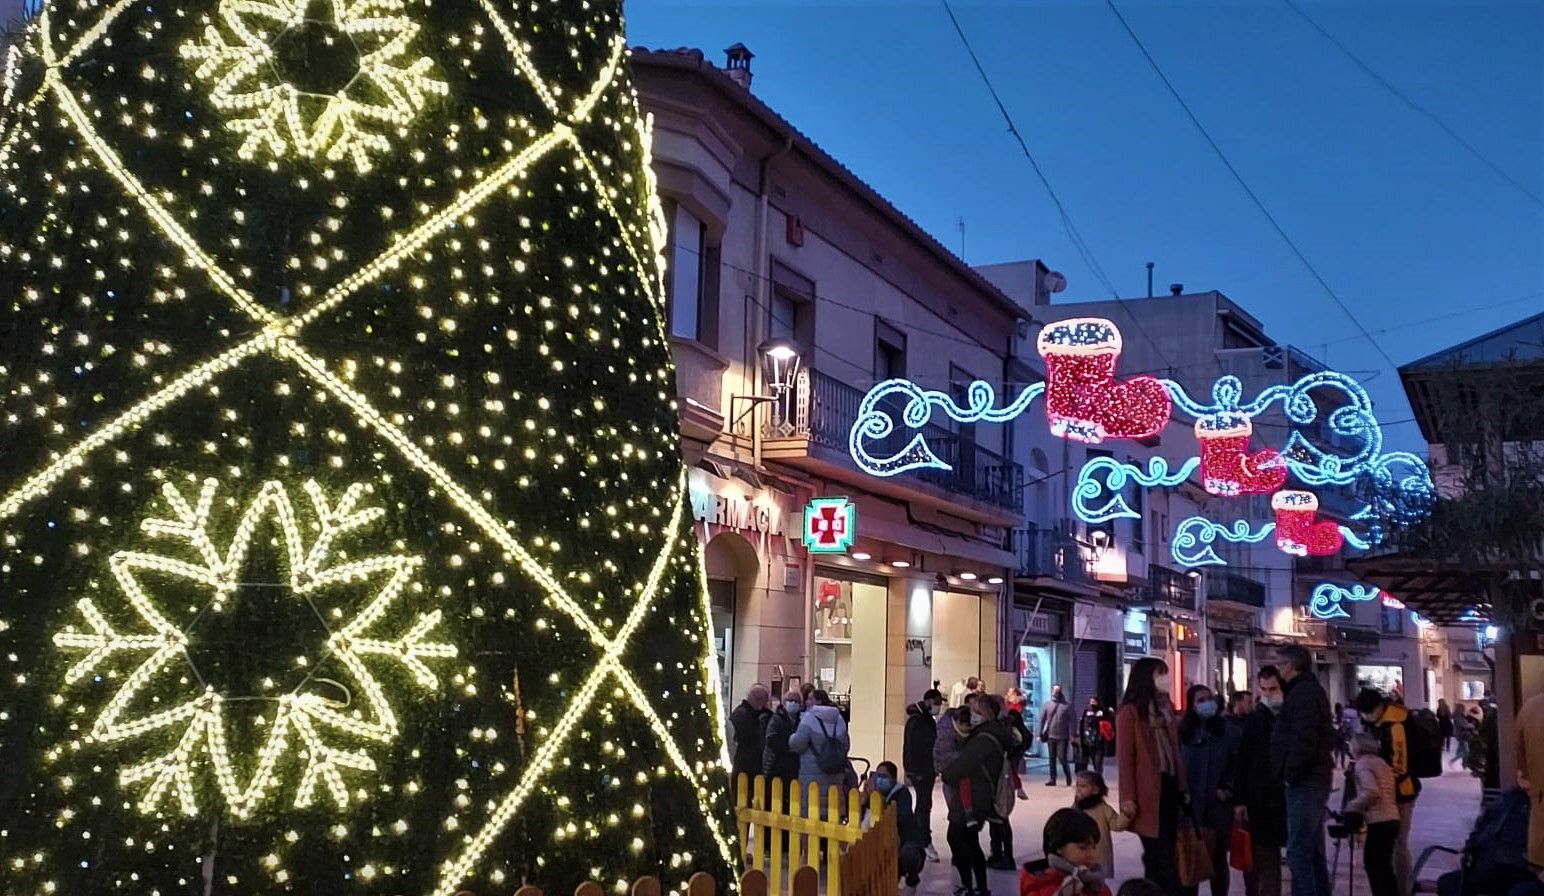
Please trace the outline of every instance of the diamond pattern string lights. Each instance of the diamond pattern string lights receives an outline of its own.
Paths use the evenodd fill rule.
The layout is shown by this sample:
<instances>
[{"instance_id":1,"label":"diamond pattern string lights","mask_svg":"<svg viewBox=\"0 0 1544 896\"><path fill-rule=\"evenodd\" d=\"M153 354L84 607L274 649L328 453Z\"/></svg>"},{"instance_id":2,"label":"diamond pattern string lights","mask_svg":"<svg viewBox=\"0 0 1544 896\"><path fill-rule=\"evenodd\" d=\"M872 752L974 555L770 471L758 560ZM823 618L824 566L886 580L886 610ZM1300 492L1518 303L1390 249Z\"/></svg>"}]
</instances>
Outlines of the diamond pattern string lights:
<instances>
[{"instance_id":1,"label":"diamond pattern string lights","mask_svg":"<svg viewBox=\"0 0 1544 896\"><path fill-rule=\"evenodd\" d=\"M736 862L702 573L690 538L663 320L662 218L648 166L650 130L632 100L617 4L511 6L470 0L363 0L356 2L55 0L8 60L0 128L0 279L12 287L0 309L11 340L0 384L0 589L0 763L18 785L0 789L0 875L10 892L120 894L181 891L203 874L222 892L383 896L508 892L526 878L558 890L592 878L611 888L651 873L678 887L697 869L720 873ZM324 567L359 575L291 581L323 534L309 480L335 517L353 482L372 484L356 501L383 513L334 537ZM218 480L205 517L216 566L191 539L207 480ZM245 543L248 569L233 592L225 563ZM261 496L255 529L238 539L235 528Z\"/></svg>"},{"instance_id":2,"label":"diamond pattern string lights","mask_svg":"<svg viewBox=\"0 0 1544 896\"><path fill-rule=\"evenodd\" d=\"M432 96L446 94L447 84L432 75L433 63L428 57L411 57L411 47L420 27L404 13L407 5L399 0L224 0L199 41L183 45L182 55L198 62L197 76L210 84L210 101L216 108L232 116L226 127L244 137L238 151L243 157L300 155L336 161L348 159L361 171L370 169L370 158L391 149L390 134L398 134Z\"/></svg>"},{"instance_id":3,"label":"diamond pattern string lights","mask_svg":"<svg viewBox=\"0 0 1544 896\"><path fill-rule=\"evenodd\" d=\"M136 754L135 742L162 731L181 732L171 750L122 767L120 782L143 787L137 807L149 814L174 795L183 812L192 816L205 807L194 792L203 768L212 775L225 807L235 816L245 816L282 784L293 786L295 808L311 806L320 783L337 806L350 802L343 771L372 772L376 766L368 752L353 745L388 742L401 732L396 713L372 666L380 662L399 662L418 686L432 690L441 684L428 662L456 657L456 647L431 640L442 616L439 610L421 612L407 630L382 639L376 625L409 585L423 558L381 554L338 563L333 552L338 541L381 517L381 507L356 508L366 487L355 483L332 505L314 480L305 483L318 534L307 547L289 497L280 481L267 481L242 513L225 551L218 546L210 521L219 482L209 478L191 504L172 482L162 486L170 518L149 518L141 525L145 535L180 544L180 552L119 551L109 558L110 571L139 625L132 631L117 631L89 597L77 603L88 630L71 626L52 639L61 649L87 652L63 677L76 683L114 654L128 654L138 663L96 717L90 730L91 741ZM318 656L273 657L275 675L284 659L309 672L295 687L281 693L225 695L209 684L187 653L194 625L205 615L229 613L232 600L263 599L290 603L293 612L314 614L326 624L328 616L317 603L323 593L338 585L373 593L351 607L333 606L335 623ZM243 571L263 523L274 525L288 587L238 597ZM240 761L227 745L226 730L233 697L272 713L261 718L267 733L255 755ZM134 712L161 677L186 680L186 670L194 674L183 700L164 699L153 710ZM201 609L179 625L170 595L159 596L143 582L148 575L175 583L178 599L194 592ZM319 687L323 670L346 681L347 692L359 694L365 711L349 713ZM300 780L285 782L278 771L280 761L297 747L303 756ZM175 669L185 659L191 670Z\"/></svg>"},{"instance_id":4,"label":"diamond pattern string lights","mask_svg":"<svg viewBox=\"0 0 1544 896\"><path fill-rule=\"evenodd\" d=\"M1121 334L1112 322L1099 318L1075 318L1045 325L1038 338L1038 348L1046 366L1046 410L1052 434L1080 442L1099 443L1107 439L1140 439L1159 433L1169 420L1172 411L1169 394L1158 379L1142 375L1126 381L1116 381L1116 368L1122 346Z\"/></svg>"}]
</instances>

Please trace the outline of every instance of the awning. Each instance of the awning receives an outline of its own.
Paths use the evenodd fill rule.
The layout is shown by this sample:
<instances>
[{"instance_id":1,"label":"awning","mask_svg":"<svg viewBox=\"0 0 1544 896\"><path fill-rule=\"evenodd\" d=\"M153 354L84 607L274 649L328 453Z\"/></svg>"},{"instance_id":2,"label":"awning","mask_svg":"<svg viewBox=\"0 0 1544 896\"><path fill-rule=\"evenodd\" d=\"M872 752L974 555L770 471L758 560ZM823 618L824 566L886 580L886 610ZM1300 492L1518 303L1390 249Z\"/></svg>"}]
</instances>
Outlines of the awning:
<instances>
[{"instance_id":1,"label":"awning","mask_svg":"<svg viewBox=\"0 0 1544 896\"><path fill-rule=\"evenodd\" d=\"M978 562L992 567L1010 569L1017 567L1018 559L1014 553L974 540L937 533L903 523L894 522L871 515L860 520L860 535L865 539L872 539L933 554Z\"/></svg>"},{"instance_id":2,"label":"awning","mask_svg":"<svg viewBox=\"0 0 1544 896\"><path fill-rule=\"evenodd\" d=\"M1493 621L1493 610L1484 586L1484 577L1474 572L1436 563L1428 559L1399 554L1352 558L1345 565L1355 576L1403 602L1408 609L1438 626L1485 626Z\"/></svg>"}]
</instances>

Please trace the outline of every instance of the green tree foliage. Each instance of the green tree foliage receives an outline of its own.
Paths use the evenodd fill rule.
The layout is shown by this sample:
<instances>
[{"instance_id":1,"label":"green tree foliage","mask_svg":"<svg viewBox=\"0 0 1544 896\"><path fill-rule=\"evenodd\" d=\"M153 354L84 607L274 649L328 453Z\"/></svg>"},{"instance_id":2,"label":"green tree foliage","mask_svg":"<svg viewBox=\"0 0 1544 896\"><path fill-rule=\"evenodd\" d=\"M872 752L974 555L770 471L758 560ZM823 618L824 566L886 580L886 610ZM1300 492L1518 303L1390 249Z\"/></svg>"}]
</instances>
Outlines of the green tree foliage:
<instances>
[{"instance_id":1,"label":"green tree foliage","mask_svg":"<svg viewBox=\"0 0 1544 896\"><path fill-rule=\"evenodd\" d=\"M648 169L647 134L631 95L618 1L511 4L473 0L59 0L33 20L6 65L0 127L0 434L0 879L7 894L505 894L527 880L559 893L588 878L610 887L648 873L679 885L696 869L725 874L734 854L701 582L686 506L657 257L663 234Z\"/></svg>"}]
</instances>

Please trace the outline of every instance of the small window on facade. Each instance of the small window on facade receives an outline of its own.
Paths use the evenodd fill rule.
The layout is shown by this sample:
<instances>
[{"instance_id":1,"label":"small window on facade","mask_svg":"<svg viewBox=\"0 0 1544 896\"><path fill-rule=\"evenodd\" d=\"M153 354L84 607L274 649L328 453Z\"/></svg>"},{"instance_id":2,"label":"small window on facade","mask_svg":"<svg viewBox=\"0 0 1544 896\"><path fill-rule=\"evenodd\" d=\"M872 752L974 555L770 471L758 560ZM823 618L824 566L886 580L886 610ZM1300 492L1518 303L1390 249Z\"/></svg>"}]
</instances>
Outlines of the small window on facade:
<instances>
[{"instance_id":1,"label":"small window on facade","mask_svg":"<svg viewBox=\"0 0 1544 896\"><path fill-rule=\"evenodd\" d=\"M789 339L797 341L797 328L800 303L789 294L781 290L775 290L771 298L770 307L770 323L769 336L773 338Z\"/></svg>"},{"instance_id":2,"label":"small window on facade","mask_svg":"<svg viewBox=\"0 0 1544 896\"><path fill-rule=\"evenodd\" d=\"M695 340L700 339L707 253L706 227L691 211L676 204L670 217L669 242L667 253L669 268L667 272L667 303L669 311L671 334L678 337Z\"/></svg>"}]
</instances>

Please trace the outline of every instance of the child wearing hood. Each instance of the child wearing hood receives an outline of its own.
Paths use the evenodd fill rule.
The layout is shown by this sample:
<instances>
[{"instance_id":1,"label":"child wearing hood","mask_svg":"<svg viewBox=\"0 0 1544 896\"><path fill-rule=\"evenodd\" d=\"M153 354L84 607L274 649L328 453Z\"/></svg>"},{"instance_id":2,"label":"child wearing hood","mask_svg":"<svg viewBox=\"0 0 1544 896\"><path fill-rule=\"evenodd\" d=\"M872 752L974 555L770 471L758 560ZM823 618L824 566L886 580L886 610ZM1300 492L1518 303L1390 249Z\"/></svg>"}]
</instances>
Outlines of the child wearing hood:
<instances>
[{"instance_id":1,"label":"child wearing hood","mask_svg":"<svg viewBox=\"0 0 1544 896\"><path fill-rule=\"evenodd\" d=\"M1043 830L1043 844L1045 859L1025 864L1020 872L1019 896L1112 896L1105 882L1105 873L1099 864L1100 831L1096 822L1083 812L1073 808L1064 808L1052 813Z\"/></svg>"},{"instance_id":2,"label":"child wearing hood","mask_svg":"<svg viewBox=\"0 0 1544 896\"><path fill-rule=\"evenodd\" d=\"M868 779L869 786L883 797L885 805L894 805L897 810L897 830L899 842L899 873L905 884L913 889L918 885L925 860L924 850L926 845L913 806L912 794L904 781L899 780L897 766L888 760L878 764Z\"/></svg>"},{"instance_id":3,"label":"child wearing hood","mask_svg":"<svg viewBox=\"0 0 1544 896\"><path fill-rule=\"evenodd\" d=\"M1077 773L1075 780L1075 798L1074 807L1092 819L1098 827L1100 836L1097 852L1100 866L1106 879L1114 877L1112 832L1128 830L1130 820L1107 803L1108 786L1101 774L1089 770Z\"/></svg>"}]
</instances>

